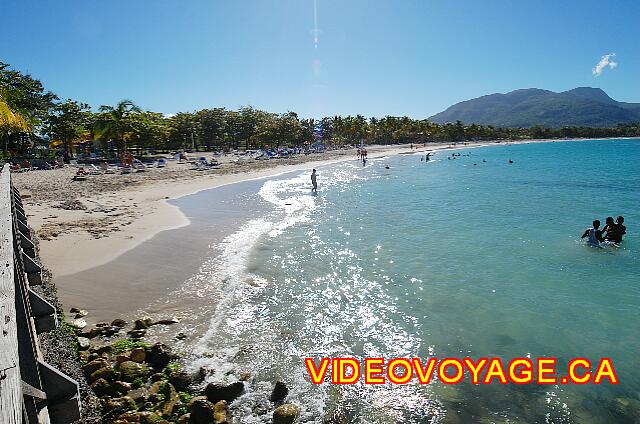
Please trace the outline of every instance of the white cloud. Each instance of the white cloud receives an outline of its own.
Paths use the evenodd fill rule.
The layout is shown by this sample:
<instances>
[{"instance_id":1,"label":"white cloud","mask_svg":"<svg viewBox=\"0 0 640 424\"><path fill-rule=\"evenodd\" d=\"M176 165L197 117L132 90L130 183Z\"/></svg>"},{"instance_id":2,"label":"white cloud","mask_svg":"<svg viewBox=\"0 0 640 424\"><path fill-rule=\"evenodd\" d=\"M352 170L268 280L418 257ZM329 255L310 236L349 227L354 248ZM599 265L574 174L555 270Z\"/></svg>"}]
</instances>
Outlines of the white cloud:
<instances>
[{"instance_id":1,"label":"white cloud","mask_svg":"<svg viewBox=\"0 0 640 424\"><path fill-rule=\"evenodd\" d=\"M611 59L616 56L616 53L608 53L610 54L603 55L600 60L597 64L592 70L593 75L597 77L601 75L606 68L613 69L617 67L618 63Z\"/></svg>"}]
</instances>

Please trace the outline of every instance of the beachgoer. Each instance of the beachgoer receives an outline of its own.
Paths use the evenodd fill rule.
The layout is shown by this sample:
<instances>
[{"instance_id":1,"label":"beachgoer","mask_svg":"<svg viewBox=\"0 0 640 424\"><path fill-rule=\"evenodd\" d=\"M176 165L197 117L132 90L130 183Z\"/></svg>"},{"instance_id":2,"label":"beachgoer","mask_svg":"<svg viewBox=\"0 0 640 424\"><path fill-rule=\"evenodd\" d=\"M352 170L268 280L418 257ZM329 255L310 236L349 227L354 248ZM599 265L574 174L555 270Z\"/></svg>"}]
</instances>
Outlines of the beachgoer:
<instances>
[{"instance_id":1,"label":"beachgoer","mask_svg":"<svg viewBox=\"0 0 640 424\"><path fill-rule=\"evenodd\" d=\"M620 232L620 241L622 241L622 236L626 234L626 227L624 224L624 217L622 216L618 216L616 220L617 225L619 226Z\"/></svg>"},{"instance_id":2,"label":"beachgoer","mask_svg":"<svg viewBox=\"0 0 640 424\"><path fill-rule=\"evenodd\" d=\"M359 147L357 150L357 156L359 160L361 156L361 150Z\"/></svg>"},{"instance_id":3,"label":"beachgoer","mask_svg":"<svg viewBox=\"0 0 640 424\"><path fill-rule=\"evenodd\" d=\"M603 228L603 232L606 232L605 240L617 243L623 242L622 241L623 236L626 232L626 227L623 225L624 219L621 215L617 219L615 223L613 217L607 217L605 227Z\"/></svg>"},{"instance_id":4,"label":"beachgoer","mask_svg":"<svg viewBox=\"0 0 640 424\"><path fill-rule=\"evenodd\" d=\"M316 169L313 169L311 176L312 188L312 192L317 192L317 178Z\"/></svg>"},{"instance_id":5,"label":"beachgoer","mask_svg":"<svg viewBox=\"0 0 640 424\"><path fill-rule=\"evenodd\" d=\"M595 247L599 246L599 243L603 241L602 232L599 228L600 226L600 220L594 220L591 228L586 229L581 238L585 238L588 237L588 244Z\"/></svg>"}]
</instances>

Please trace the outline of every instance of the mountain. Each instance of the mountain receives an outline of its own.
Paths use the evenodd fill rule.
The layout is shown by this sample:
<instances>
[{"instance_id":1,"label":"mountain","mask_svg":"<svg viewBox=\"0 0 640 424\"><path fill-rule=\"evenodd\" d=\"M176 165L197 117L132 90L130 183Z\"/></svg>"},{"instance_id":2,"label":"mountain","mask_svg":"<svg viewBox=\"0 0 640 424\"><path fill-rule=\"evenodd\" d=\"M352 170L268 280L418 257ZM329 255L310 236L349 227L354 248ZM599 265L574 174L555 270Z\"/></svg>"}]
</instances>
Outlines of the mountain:
<instances>
[{"instance_id":1,"label":"mountain","mask_svg":"<svg viewBox=\"0 0 640 424\"><path fill-rule=\"evenodd\" d=\"M454 122L458 120L468 124L472 123L505 127L527 127L538 125L555 128L565 126L611 127L621 123L640 122L640 103L631 103L619 102L611 98L601 88L579 87L574 89L558 93L551 91L533 88L516 90L505 94L496 93L458 103L428 119L438 123Z\"/></svg>"}]
</instances>

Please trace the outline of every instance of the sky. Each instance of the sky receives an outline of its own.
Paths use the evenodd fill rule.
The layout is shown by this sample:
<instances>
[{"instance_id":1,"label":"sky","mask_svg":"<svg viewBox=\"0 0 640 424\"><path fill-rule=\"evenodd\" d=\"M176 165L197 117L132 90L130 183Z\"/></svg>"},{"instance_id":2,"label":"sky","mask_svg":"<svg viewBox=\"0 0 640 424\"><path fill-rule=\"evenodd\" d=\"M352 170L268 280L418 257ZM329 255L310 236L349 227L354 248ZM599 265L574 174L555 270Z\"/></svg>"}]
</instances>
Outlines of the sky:
<instances>
[{"instance_id":1,"label":"sky","mask_svg":"<svg viewBox=\"0 0 640 424\"><path fill-rule=\"evenodd\" d=\"M272 112L294 111L303 117L361 114L367 117L392 115L426 118L457 102L487 94L531 87L562 91L581 86L600 87L616 100L640 103L640 1L543 0L529 1L507 0L384 0L120 0L98 1L76 0L0 0L0 60L36 77L60 97L80 100L96 107L130 99L143 108L168 114L212 107L236 108L249 105Z\"/></svg>"}]
</instances>

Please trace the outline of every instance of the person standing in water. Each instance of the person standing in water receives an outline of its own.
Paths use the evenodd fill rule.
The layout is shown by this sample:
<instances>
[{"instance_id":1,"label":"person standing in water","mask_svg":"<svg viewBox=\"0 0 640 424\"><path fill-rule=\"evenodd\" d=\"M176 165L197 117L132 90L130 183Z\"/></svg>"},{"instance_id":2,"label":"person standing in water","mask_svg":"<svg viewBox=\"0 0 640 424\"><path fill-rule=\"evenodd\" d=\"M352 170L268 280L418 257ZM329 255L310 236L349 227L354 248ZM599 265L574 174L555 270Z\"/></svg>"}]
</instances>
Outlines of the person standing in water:
<instances>
[{"instance_id":1,"label":"person standing in water","mask_svg":"<svg viewBox=\"0 0 640 424\"><path fill-rule=\"evenodd\" d=\"M592 223L593 227L586 229L581 238L589 237L587 243L591 246L598 247L600 243L604 241L603 234L602 230L599 229L600 225L600 221L595 219Z\"/></svg>"},{"instance_id":2,"label":"person standing in water","mask_svg":"<svg viewBox=\"0 0 640 424\"><path fill-rule=\"evenodd\" d=\"M317 178L316 169L313 169L311 175L312 188L312 192L317 193Z\"/></svg>"}]
</instances>

